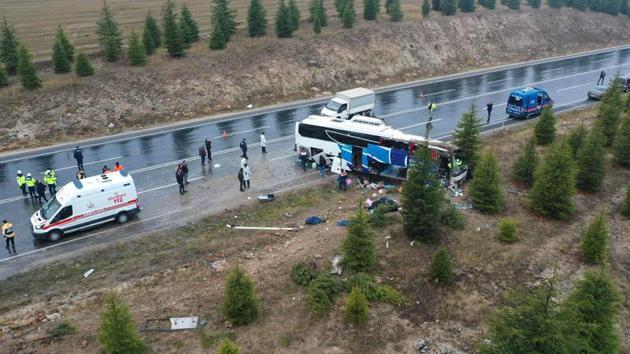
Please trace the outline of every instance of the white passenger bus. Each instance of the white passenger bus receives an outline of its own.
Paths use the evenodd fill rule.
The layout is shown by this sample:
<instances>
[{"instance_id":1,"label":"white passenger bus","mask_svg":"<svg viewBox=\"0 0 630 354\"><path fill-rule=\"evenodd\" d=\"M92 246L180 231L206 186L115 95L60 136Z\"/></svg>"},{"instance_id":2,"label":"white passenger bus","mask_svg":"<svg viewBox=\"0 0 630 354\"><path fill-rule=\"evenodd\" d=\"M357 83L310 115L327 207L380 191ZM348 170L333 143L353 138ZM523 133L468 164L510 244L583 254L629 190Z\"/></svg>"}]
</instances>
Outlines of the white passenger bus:
<instances>
[{"instance_id":1,"label":"white passenger bus","mask_svg":"<svg viewBox=\"0 0 630 354\"><path fill-rule=\"evenodd\" d=\"M342 169L372 174L399 179L406 179L406 174L410 161L410 156L416 147L424 146L428 143L424 137L408 134L386 125L381 119L361 116L356 116L349 120L330 117L312 115L297 123L295 129L295 142L298 152L305 152L314 162L318 162L318 157L323 154L328 158L332 158L332 171L338 173ZM455 145L430 138L428 142L429 149L437 164L439 177L449 185L463 180L467 174L467 167L461 164L457 158L458 152Z\"/></svg>"}]
</instances>

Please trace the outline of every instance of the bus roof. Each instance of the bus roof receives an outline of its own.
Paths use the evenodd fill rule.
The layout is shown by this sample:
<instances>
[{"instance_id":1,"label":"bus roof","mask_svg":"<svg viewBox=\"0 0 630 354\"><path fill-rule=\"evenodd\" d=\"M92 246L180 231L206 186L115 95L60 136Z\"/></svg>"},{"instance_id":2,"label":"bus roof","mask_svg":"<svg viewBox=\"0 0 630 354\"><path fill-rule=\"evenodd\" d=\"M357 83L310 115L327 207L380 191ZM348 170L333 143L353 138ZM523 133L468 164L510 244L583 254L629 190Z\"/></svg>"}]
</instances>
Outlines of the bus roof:
<instances>
[{"instance_id":1,"label":"bus roof","mask_svg":"<svg viewBox=\"0 0 630 354\"><path fill-rule=\"evenodd\" d=\"M60 203L64 203L68 200L78 195L89 195L107 188L113 186L117 187L125 184L133 182L132 176L123 171L121 172L112 172L105 174L89 177L79 180L75 180L65 185L60 189L57 192L56 196Z\"/></svg>"}]
</instances>

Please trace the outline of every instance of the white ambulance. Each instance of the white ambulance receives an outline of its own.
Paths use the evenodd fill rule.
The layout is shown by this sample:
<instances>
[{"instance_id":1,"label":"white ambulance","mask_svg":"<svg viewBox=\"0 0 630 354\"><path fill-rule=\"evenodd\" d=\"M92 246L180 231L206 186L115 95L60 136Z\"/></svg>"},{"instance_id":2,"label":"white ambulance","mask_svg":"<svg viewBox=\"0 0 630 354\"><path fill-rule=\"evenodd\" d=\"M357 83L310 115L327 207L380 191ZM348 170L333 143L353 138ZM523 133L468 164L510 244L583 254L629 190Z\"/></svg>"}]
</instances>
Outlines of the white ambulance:
<instances>
[{"instance_id":1,"label":"white ambulance","mask_svg":"<svg viewBox=\"0 0 630 354\"><path fill-rule=\"evenodd\" d=\"M44 240L57 241L65 234L85 229L114 220L121 224L127 222L131 216L137 214L140 210L137 193L133 179L125 171L109 173L77 180L67 184L57 191L56 195L47 202L40 210L33 214L31 218L32 232L37 239Z\"/></svg>"}]
</instances>

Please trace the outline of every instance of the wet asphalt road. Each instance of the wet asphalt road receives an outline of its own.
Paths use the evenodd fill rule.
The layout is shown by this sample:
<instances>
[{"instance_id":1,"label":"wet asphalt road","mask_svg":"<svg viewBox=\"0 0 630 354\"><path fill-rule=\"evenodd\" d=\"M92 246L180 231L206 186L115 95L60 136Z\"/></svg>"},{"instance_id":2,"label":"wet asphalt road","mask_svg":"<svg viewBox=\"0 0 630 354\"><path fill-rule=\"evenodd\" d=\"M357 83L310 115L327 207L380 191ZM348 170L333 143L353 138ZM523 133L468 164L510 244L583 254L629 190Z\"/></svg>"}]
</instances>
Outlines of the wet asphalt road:
<instances>
[{"instance_id":1,"label":"wet asphalt road","mask_svg":"<svg viewBox=\"0 0 630 354\"><path fill-rule=\"evenodd\" d=\"M191 216L204 212L235 206L262 191L277 191L291 186L308 184L318 179L311 169L304 173L295 161L293 135L295 123L310 114L318 113L327 98L235 114L227 118L196 122L173 128L167 128L93 140L82 145L87 175L99 174L103 165L111 166L119 160L134 177L143 211L134 223L122 229L109 226L70 235L57 244L43 243L34 240L30 234L29 218L39 207L38 203L22 197L15 180L16 170L39 177L49 166L57 171L60 186L73 179L76 172L76 163L72 156L73 144L0 157L0 215L14 223L16 230L17 257L0 248L0 275L3 267L12 267L28 258L40 260L51 252L43 249L53 246L56 257L64 253L64 243L74 243L74 249L95 242L108 243L119 233L135 234L171 225L172 218L184 219L176 214ZM506 119L505 106L509 91L526 86L535 86L545 89L555 101L555 109L587 105L586 92L597 79L601 70L607 71L607 81L618 73L630 72L630 46L575 56L456 75L377 89L375 112L388 124L412 134L424 135L427 116L426 106L432 98L438 105L430 135L436 138L447 138L464 112L473 104L479 109L479 117L485 121L485 105L489 100L495 104L491 123L499 124ZM245 137L249 145L254 191L243 194L238 193L236 174L238 169L240 152L238 144ZM183 197L178 196L174 175L176 163L184 159L190 162L190 192ZM213 165L201 168L197 152L206 137L213 138ZM269 153L262 156L258 143L261 130L267 135ZM86 236L100 241L81 240Z\"/></svg>"}]
</instances>

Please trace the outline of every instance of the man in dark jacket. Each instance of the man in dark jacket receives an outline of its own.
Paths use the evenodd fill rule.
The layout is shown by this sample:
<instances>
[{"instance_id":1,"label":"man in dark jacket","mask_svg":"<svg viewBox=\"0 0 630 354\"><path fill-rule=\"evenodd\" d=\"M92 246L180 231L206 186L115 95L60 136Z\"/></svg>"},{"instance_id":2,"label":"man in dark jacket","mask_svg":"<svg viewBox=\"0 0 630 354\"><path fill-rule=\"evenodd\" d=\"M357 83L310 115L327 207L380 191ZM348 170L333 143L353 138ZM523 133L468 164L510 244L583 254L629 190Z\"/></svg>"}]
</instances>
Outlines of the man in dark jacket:
<instances>
[{"instance_id":1,"label":"man in dark jacket","mask_svg":"<svg viewBox=\"0 0 630 354\"><path fill-rule=\"evenodd\" d=\"M239 188L241 192L244 192L245 190L244 169L241 167L238 172L238 175L237 175L239 182Z\"/></svg>"},{"instance_id":2,"label":"man in dark jacket","mask_svg":"<svg viewBox=\"0 0 630 354\"><path fill-rule=\"evenodd\" d=\"M47 203L48 201L48 199L46 197L46 187L42 182L41 180L37 180L35 185L37 194L37 198L40 204L41 202L42 204L42 197Z\"/></svg>"},{"instance_id":3,"label":"man in dark jacket","mask_svg":"<svg viewBox=\"0 0 630 354\"><path fill-rule=\"evenodd\" d=\"M79 170L84 170L83 161L83 156L82 149L78 146L77 145L74 151L74 157L77 162L77 166Z\"/></svg>"},{"instance_id":4,"label":"man in dark jacket","mask_svg":"<svg viewBox=\"0 0 630 354\"><path fill-rule=\"evenodd\" d=\"M491 101L487 103L487 114L488 112L487 119L487 124L491 123L490 122L491 115L493 107L493 103Z\"/></svg>"},{"instance_id":5,"label":"man in dark jacket","mask_svg":"<svg viewBox=\"0 0 630 354\"><path fill-rule=\"evenodd\" d=\"M242 156L240 157L248 158L247 155L247 149L248 151L246 140L247 139L243 138L240 144L240 147L242 151Z\"/></svg>"},{"instance_id":6,"label":"man in dark jacket","mask_svg":"<svg viewBox=\"0 0 630 354\"><path fill-rule=\"evenodd\" d=\"M189 184L188 180L188 176L189 170L187 166L187 164L185 160L183 160L180 166L181 166L181 170L182 168L184 182L186 185Z\"/></svg>"},{"instance_id":7,"label":"man in dark jacket","mask_svg":"<svg viewBox=\"0 0 630 354\"><path fill-rule=\"evenodd\" d=\"M180 195L181 195L187 192L186 191L184 185L184 175L183 171L180 166L177 170L176 173L176 180L179 186L179 191Z\"/></svg>"},{"instance_id":8,"label":"man in dark jacket","mask_svg":"<svg viewBox=\"0 0 630 354\"><path fill-rule=\"evenodd\" d=\"M201 161L201 165L204 166L205 164L206 153L206 149L202 146L200 147L199 148L199 154Z\"/></svg>"},{"instance_id":9,"label":"man in dark jacket","mask_svg":"<svg viewBox=\"0 0 630 354\"><path fill-rule=\"evenodd\" d=\"M211 142L210 138L206 138L204 142L205 143L205 147L207 151L207 155L208 161L212 161L211 154Z\"/></svg>"}]
</instances>

